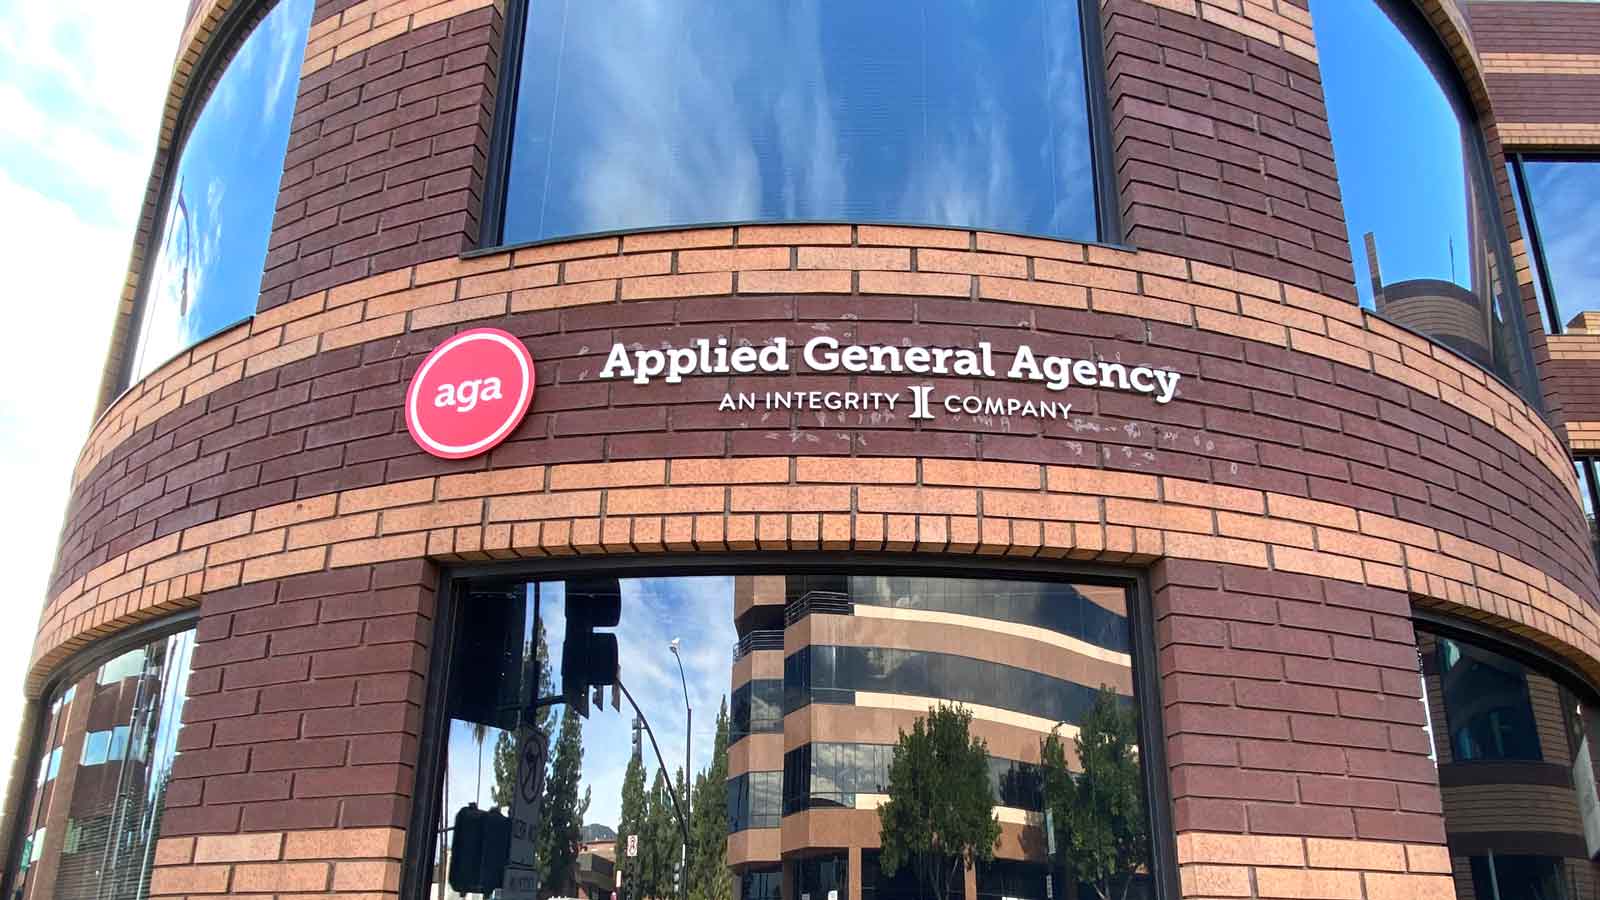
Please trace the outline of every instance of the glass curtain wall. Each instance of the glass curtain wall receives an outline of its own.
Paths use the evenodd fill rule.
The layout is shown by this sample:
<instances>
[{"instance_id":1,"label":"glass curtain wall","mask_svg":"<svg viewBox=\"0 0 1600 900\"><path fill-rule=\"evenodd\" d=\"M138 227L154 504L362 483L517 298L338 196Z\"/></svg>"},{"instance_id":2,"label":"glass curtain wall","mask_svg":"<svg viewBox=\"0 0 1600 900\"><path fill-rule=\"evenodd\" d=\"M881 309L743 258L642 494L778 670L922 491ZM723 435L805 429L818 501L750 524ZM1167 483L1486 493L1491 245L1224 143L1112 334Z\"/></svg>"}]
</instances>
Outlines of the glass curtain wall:
<instances>
[{"instance_id":1,"label":"glass curtain wall","mask_svg":"<svg viewBox=\"0 0 1600 900\"><path fill-rule=\"evenodd\" d=\"M172 771L194 641L190 630L127 651L56 690L44 715L44 739L25 823L23 850L10 874L13 900L141 900L149 895L149 880L167 785Z\"/></svg>"},{"instance_id":2,"label":"glass curtain wall","mask_svg":"<svg viewBox=\"0 0 1600 900\"><path fill-rule=\"evenodd\" d=\"M1585 900L1600 894L1600 880L1591 859L1600 849L1584 813L1600 803L1596 789L1595 742L1600 736L1592 692L1586 686L1538 666L1536 659L1467 635L1424 627L1419 627L1418 642L1445 819L1458 896L1486 900Z\"/></svg>"}]
</instances>

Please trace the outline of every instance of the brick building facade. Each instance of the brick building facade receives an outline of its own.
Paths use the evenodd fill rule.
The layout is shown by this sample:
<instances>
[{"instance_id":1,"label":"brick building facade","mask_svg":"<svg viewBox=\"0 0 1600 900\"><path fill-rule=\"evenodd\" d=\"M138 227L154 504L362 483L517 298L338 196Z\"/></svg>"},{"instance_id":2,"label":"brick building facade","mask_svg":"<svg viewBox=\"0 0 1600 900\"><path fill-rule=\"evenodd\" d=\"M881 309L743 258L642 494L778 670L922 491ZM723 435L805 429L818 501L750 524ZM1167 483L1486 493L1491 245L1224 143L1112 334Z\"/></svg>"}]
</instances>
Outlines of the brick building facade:
<instances>
[{"instance_id":1,"label":"brick building facade","mask_svg":"<svg viewBox=\"0 0 1600 900\"><path fill-rule=\"evenodd\" d=\"M62 896L70 856L119 842L83 834L93 769L90 735L127 728L120 786L157 802L118 806L124 853L98 870L108 896L444 896L456 699L471 578L730 577L726 622L744 647L703 689L730 696L758 679L792 690L789 659L818 645L962 656L1097 688L1081 659L1128 661L1117 693L1137 715L1151 848L1135 879L1148 897L1464 898L1555 883L1572 900L1594 892L1592 717L1600 678L1600 606L1584 456L1600 450L1600 328L1581 315L1550 326L1552 282L1524 222L1516 162L1600 150L1600 5L1502 0L1349 0L1384 14L1470 124L1450 143L1469 201L1443 273L1407 270L1409 247L1369 216L1338 102L1350 64L1334 28L1347 0L1106 0L1080 5L1098 233L1084 240L967 217L701 215L509 240L506 208L525 202L507 160L524 151L508 120L534 105L540 31L563 16L532 0L306 0L282 158L242 321L191 335L170 359L138 362L169 267L185 146L197 146L209 103L295 3L197 0L185 29L93 427L79 459L26 684L31 707L0 832L9 897ZM819 334L848 344L1036 351L1181 373L1171 403L1125 391L1073 389L1064 419L941 409L938 416L723 408L732 393L901 391L916 378L817 371L635 382L602 378L609 348L802 345ZM407 428L406 390L427 355L450 336L480 326L513 334L537 361L537 392L525 420L493 450L455 461L424 453ZM783 812L728 835L726 859L746 900L893 891L862 872L876 852L878 790L852 789L849 809L829 809L782 779ZM807 608L791 573L1121 584L1114 643L977 606L885 615L856 580ZM804 711L785 698L776 723L727 747L728 781L785 772L791 752L830 744L894 744L921 704L821 698L812 680ZM1035 766L1052 716L968 698L993 757ZM1001 857L1047 867L1042 804L1014 807L1000 793ZM130 710L74 711L89 695L130 693L98 673L136 650L148 688ZM994 376L924 378L942 394L1030 401L1043 389ZM983 868L964 874L963 896L989 896Z\"/></svg>"}]
</instances>

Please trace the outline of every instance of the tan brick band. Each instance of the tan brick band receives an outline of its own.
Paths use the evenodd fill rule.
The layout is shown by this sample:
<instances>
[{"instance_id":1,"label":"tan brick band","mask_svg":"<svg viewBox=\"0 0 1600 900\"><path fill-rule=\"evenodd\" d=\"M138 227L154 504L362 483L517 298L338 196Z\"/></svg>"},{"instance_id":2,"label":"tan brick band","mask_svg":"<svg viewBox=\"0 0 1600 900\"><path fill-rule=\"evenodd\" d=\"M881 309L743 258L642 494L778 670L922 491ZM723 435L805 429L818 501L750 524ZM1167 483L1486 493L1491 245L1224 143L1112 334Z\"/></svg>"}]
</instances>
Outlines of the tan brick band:
<instances>
[{"instance_id":1,"label":"tan brick band","mask_svg":"<svg viewBox=\"0 0 1600 900\"><path fill-rule=\"evenodd\" d=\"M1569 447L1574 454L1594 453L1600 450L1600 421L1569 421L1566 425Z\"/></svg>"},{"instance_id":2,"label":"tan brick band","mask_svg":"<svg viewBox=\"0 0 1600 900\"><path fill-rule=\"evenodd\" d=\"M504 0L364 0L335 15L314 23L311 28L301 73L303 77L383 42L435 23L490 6L504 11Z\"/></svg>"},{"instance_id":3,"label":"tan brick band","mask_svg":"<svg viewBox=\"0 0 1600 900\"><path fill-rule=\"evenodd\" d=\"M1507 149L1532 149L1546 147L1581 147L1600 146L1600 123L1551 123L1539 122L1527 123L1503 122L1498 125L1499 135Z\"/></svg>"},{"instance_id":4,"label":"tan brick band","mask_svg":"<svg viewBox=\"0 0 1600 900\"><path fill-rule=\"evenodd\" d=\"M169 896L328 893L375 898L398 895L406 832L397 828L355 829L295 831L162 838L157 844L150 886L150 896Z\"/></svg>"},{"instance_id":5,"label":"tan brick band","mask_svg":"<svg viewBox=\"0 0 1600 900\"><path fill-rule=\"evenodd\" d=\"M412 331L534 310L714 294L902 293L992 300L1092 310L1182 325L1283 347L1376 374L1435 398L1504 434L1542 461L1578 500L1576 484L1562 441L1523 400L1470 361L1348 303L1268 279L1170 256L987 233L917 228L837 225L763 226L628 235L560 243L465 260L444 260L389 272L291 301L181 354L126 393L94 426L75 470L75 487L136 431L186 404L243 378L329 351Z\"/></svg>"},{"instance_id":6,"label":"tan brick band","mask_svg":"<svg viewBox=\"0 0 1600 900\"><path fill-rule=\"evenodd\" d=\"M1264 42L1314 62L1317 56L1309 11L1288 0L1141 0L1151 5L1190 16L1195 16L1229 30Z\"/></svg>"},{"instance_id":7,"label":"tan brick band","mask_svg":"<svg viewBox=\"0 0 1600 900\"><path fill-rule=\"evenodd\" d=\"M1600 75L1600 54L1555 53L1487 52L1480 55L1484 72L1488 74L1519 74Z\"/></svg>"},{"instance_id":8,"label":"tan brick band","mask_svg":"<svg viewBox=\"0 0 1600 900\"><path fill-rule=\"evenodd\" d=\"M205 592L331 568L424 557L450 562L608 554L816 549L965 554L1146 564L1165 557L1294 572L1399 591L1459 607L1553 646L1600 677L1600 615L1567 586L1502 552L1428 527L1328 503L1177 478L1084 468L932 459L780 457L687 459L529 467L421 479L307 498L192 527L115 556L52 598L44 613L30 671L30 692L69 653L141 619L197 603Z\"/></svg>"},{"instance_id":9,"label":"tan brick band","mask_svg":"<svg viewBox=\"0 0 1600 900\"><path fill-rule=\"evenodd\" d=\"M1178 860L1184 897L1337 898L1354 900L1454 900L1455 895L1449 851L1443 846L1356 840L1187 832L1178 835Z\"/></svg>"}]
</instances>

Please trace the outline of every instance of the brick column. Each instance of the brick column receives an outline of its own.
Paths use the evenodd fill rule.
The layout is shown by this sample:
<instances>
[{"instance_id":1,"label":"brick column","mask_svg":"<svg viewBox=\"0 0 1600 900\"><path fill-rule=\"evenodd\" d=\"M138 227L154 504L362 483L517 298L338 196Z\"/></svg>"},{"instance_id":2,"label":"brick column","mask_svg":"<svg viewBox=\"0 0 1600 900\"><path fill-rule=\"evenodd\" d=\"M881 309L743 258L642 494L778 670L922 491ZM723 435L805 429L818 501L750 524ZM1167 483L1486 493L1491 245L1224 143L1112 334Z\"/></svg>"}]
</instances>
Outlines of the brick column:
<instances>
[{"instance_id":1,"label":"brick column","mask_svg":"<svg viewBox=\"0 0 1600 900\"><path fill-rule=\"evenodd\" d=\"M1274 279L1355 302L1353 274L1308 11L1290 0L1255 0L1243 4L1244 17L1211 0L1106 0L1102 6L1108 81L1123 219L1131 244Z\"/></svg>"},{"instance_id":2,"label":"brick column","mask_svg":"<svg viewBox=\"0 0 1600 900\"><path fill-rule=\"evenodd\" d=\"M332 570L216 592L204 597L177 761L168 790L151 894L397 892L415 772L437 570L421 560Z\"/></svg>"},{"instance_id":3,"label":"brick column","mask_svg":"<svg viewBox=\"0 0 1600 900\"><path fill-rule=\"evenodd\" d=\"M1152 579L1175 824L1184 897L1247 896L1278 897L1363 897L1372 900L1453 898L1437 774L1430 759L1408 595L1309 575L1167 560L1157 565Z\"/></svg>"},{"instance_id":4,"label":"brick column","mask_svg":"<svg viewBox=\"0 0 1600 900\"><path fill-rule=\"evenodd\" d=\"M498 71L503 15L495 0L322 0L315 12L263 279L260 311L323 289L422 262L454 257L476 246Z\"/></svg>"}]
</instances>

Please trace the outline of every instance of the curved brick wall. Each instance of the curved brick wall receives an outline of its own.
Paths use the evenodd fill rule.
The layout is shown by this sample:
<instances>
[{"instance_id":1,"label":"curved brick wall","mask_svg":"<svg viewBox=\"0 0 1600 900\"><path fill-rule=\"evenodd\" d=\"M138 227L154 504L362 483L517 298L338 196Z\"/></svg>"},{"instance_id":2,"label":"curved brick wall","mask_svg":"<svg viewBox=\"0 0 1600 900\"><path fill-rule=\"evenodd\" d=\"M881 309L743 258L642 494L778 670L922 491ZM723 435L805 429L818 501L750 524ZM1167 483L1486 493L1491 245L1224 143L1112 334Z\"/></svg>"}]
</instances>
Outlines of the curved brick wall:
<instances>
[{"instance_id":1,"label":"curved brick wall","mask_svg":"<svg viewBox=\"0 0 1600 900\"><path fill-rule=\"evenodd\" d=\"M818 549L1097 561L1148 570L1152 587L1179 860L1185 896L1450 897L1440 798L1422 727L1412 604L1436 606L1527 636L1600 678L1600 598L1563 439L1502 385L1459 357L1356 308L1306 8L1295 0L1108 0L1102 5L1118 184L1128 236L1143 252L955 230L838 225L714 228L573 241L461 259L475 243L504 11L488 0L323 0L317 7L257 318L202 343L108 404L82 455L28 680L34 694L66 655L131 624L188 606L202 613L179 763L170 788L153 894L396 892L414 779L439 563L555 556ZM1170 366L1186 376L1172 404L1106 391L1071 391L1072 421L1050 422L809 415L772 420L714 409L728 379L639 387L595 378L612 341L659 345L720 336L752 343L824 333L853 341L1012 346ZM542 379L532 413L507 443L477 460L441 462L412 445L398 413L405 383L425 354L455 329L500 326L527 340ZM744 389L900 388L912 380L802 374L740 381ZM1045 391L996 381L985 394L1041 398ZM835 827L815 813L793 829Z\"/></svg>"}]
</instances>

